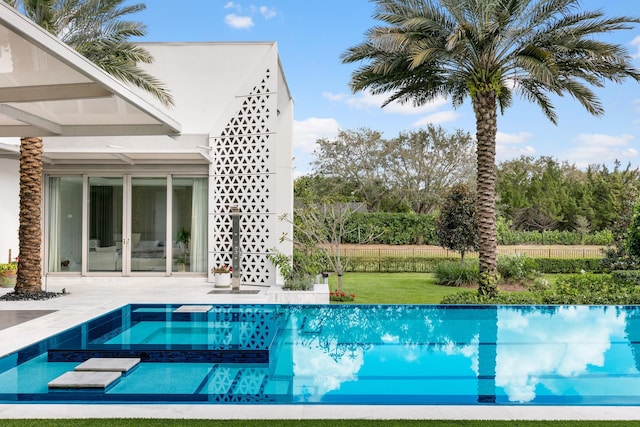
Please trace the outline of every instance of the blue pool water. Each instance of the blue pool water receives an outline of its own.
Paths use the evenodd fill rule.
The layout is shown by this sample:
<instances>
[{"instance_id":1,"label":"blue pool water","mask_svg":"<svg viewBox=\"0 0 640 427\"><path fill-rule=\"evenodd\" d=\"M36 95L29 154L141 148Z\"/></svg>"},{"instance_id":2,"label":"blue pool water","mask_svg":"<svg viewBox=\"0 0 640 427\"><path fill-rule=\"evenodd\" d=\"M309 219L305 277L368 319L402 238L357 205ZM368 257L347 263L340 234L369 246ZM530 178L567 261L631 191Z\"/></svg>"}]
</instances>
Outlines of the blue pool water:
<instances>
[{"instance_id":1,"label":"blue pool water","mask_svg":"<svg viewBox=\"0 0 640 427\"><path fill-rule=\"evenodd\" d=\"M640 307L586 306L429 306L395 305L365 306L215 305L206 313L174 313L178 305L128 305L0 359L0 403L57 402L110 402L133 403L156 402L371 404L564 405L640 405ZM48 390L47 383L92 357L140 357L141 364L106 390Z\"/></svg>"}]
</instances>

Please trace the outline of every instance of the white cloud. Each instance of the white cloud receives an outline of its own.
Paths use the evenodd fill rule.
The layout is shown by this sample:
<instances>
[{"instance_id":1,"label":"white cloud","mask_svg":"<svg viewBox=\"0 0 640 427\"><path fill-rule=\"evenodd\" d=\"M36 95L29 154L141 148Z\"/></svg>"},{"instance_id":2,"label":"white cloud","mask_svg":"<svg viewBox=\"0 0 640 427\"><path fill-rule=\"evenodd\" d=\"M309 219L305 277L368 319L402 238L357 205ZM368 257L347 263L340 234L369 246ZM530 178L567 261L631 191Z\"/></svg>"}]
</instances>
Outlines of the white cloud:
<instances>
[{"instance_id":1,"label":"white cloud","mask_svg":"<svg viewBox=\"0 0 640 427\"><path fill-rule=\"evenodd\" d=\"M625 161L640 156L638 150L630 145L635 139L633 135L625 134L617 136L602 134L580 134L574 139L573 144L576 148L572 149L565 157L570 159L578 167L585 168L591 164L605 164L612 163L615 159Z\"/></svg>"},{"instance_id":2,"label":"white cloud","mask_svg":"<svg viewBox=\"0 0 640 427\"><path fill-rule=\"evenodd\" d=\"M233 28L240 29L248 29L254 26L253 19L249 16L240 16L233 14L229 14L225 16L225 23Z\"/></svg>"},{"instance_id":3,"label":"white cloud","mask_svg":"<svg viewBox=\"0 0 640 427\"><path fill-rule=\"evenodd\" d=\"M236 13L225 15L225 22L230 26L237 29L247 29L253 27L255 24L253 18L254 16L261 15L266 20L274 18L277 14L276 10L267 6L258 6L252 5L248 7L244 7L241 5L230 1L225 4L224 9L233 9Z\"/></svg>"},{"instance_id":4,"label":"white cloud","mask_svg":"<svg viewBox=\"0 0 640 427\"><path fill-rule=\"evenodd\" d=\"M496 143L504 145L505 144L521 144L525 142L533 136L527 132L521 132L514 134L510 134L498 131L496 135Z\"/></svg>"},{"instance_id":5,"label":"white cloud","mask_svg":"<svg viewBox=\"0 0 640 427\"><path fill-rule=\"evenodd\" d=\"M260 6L259 9L260 14L267 20L272 18L276 16L276 12L275 9L267 7L268 6Z\"/></svg>"},{"instance_id":6,"label":"white cloud","mask_svg":"<svg viewBox=\"0 0 640 427\"><path fill-rule=\"evenodd\" d=\"M338 133L340 128L338 122L332 118L318 118L313 117L300 121L294 121L293 141L294 149L304 152L310 153L314 151L317 140L321 138L330 138L335 137Z\"/></svg>"},{"instance_id":7,"label":"white cloud","mask_svg":"<svg viewBox=\"0 0 640 427\"><path fill-rule=\"evenodd\" d=\"M421 127L430 124L436 125L441 124L447 122L455 121L459 116L456 112L452 110L448 110L434 113L424 117L417 121L411 124L415 127Z\"/></svg>"},{"instance_id":8,"label":"white cloud","mask_svg":"<svg viewBox=\"0 0 640 427\"><path fill-rule=\"evenodd\" d=\"M496 158L500 161L508 160L522 156L531 156L535 155L536 151L534 147L530 145L523 145L533 136L527 132L512 133L512 134L501 132L497 132L496 137Z\"/></svg>"},{"instance_id":9,"label":"white cloud","mask_svg":"<svg viewBox=\"0 0 640 427\"><path fill-rule=\"evenodd\" d=\"M335 94L328 92L323 93L324 97L333 101L344 101L349 107L360 110L380 109L385 102L389 98L389 94L379 94L375 95L366 90L355 95L348 95L343 93ZM410 103L405 103L393 102L385 106L382 111L386 113L412 115L423 114L433 112L448 103L447 98L439 98L429 103L418 107Z\"/></svg>"},{"instance_id":10,"label":"white cloud","mask_svg":"<svg viewBox=\"0 0 640 427\"><path fill-rule=\"evenodd\" d=\"M557 394L562 394L562 387L568 387L563 378L578 376L589 372L589 366L603 366L605 354L610 347L613 338L623 336L627 316L614 310L594 310L589 307L579 306L575 307L560 307L549 313L542 311L523 312L507 308L498 311L498 340L502 342L528 344L519 346L504 345L497 347L495 380L496 386L503 387L510 401L527 402L536 397L536 388L540 385ZM581 387L590 387L587 383L577 381L574 386L579 392ZM600 394L606 395L608 391L603 392L600 388ZM611 387L618 387L613 381ZM553 326L562 324L561 328Z\"/></svg>"},{"instance_id":11,"label":"white cloud","mask_svg":"<svg viewBox=\"0 0 640 427\"><path fill-rule=\"evenodd\" d=\"M633 53L634 52L631 53L634 58L640 58L640 36L637 36L631 41L630 45L637 49L637 52Z\"/></svg>"},{"instance_id":12,"label":"white cloud","mask_svg":"<svg viewBox=\"0 0 640 427\"><path fill-rule=\"evenodd\" d=\"M347 98L349 96L348 95L344 93L340 93L336 94L329 92L323 92L322 95L323 97L328 99L332 101L341 101Z\"/></svg>"}]
</instances>

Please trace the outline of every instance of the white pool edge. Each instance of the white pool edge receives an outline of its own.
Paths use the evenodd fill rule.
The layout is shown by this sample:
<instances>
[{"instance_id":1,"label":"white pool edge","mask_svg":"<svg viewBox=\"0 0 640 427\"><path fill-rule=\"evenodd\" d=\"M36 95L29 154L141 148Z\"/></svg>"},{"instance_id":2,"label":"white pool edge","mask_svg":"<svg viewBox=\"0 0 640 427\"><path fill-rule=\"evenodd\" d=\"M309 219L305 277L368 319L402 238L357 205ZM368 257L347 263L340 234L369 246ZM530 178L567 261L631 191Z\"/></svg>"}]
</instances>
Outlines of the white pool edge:
<instances>
[{"instance_id":1,"label":"white pool edge","mask_svg":"<svg viewBox=\"0 0 640 427\"><path fill-rule=\"evenodd\" d=\"M128 418L175 419L370 419L465 420L640 420L640 407L634 406L477 406L421 405L245 405L223 404L185 404L177 405L155 404L143 405L139 404L123 405L99 404L0 404L0 419L39 419Z\"/></svg>"}]
</instances>

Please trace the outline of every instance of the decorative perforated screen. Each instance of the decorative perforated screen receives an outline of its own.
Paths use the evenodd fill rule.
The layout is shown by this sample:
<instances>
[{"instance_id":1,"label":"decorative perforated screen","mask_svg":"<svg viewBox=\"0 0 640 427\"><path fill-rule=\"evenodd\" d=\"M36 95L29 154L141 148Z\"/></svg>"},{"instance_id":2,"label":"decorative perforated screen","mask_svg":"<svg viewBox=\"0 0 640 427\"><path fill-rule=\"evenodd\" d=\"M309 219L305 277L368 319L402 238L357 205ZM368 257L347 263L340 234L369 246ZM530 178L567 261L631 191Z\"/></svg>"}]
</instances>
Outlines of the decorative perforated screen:
<instances>
[{"instance_id":1,"label":"decorative perforated screen","mask_svg":"<svg viewBox=\"0 0 640 427\"><path fill-rule=\"evenodd\" d=\"M277 107L277 98L275 93L272 73L267 68L261 81L245 96L241 97L241 107L225 126L219 138L213 139L213 172L211 184L213 191L213 229L214 243L212 248L214 265L226 264L231 266L232 246L232 229L231 206L238 206L240 213L241 271L240 284L268 285L272 282L271 277L272 272L267 263L266 256L277 218L273 204L272 195L274 191L273 185L274 161L272 157L274 150Z\"/></svg>"}]
</instances>

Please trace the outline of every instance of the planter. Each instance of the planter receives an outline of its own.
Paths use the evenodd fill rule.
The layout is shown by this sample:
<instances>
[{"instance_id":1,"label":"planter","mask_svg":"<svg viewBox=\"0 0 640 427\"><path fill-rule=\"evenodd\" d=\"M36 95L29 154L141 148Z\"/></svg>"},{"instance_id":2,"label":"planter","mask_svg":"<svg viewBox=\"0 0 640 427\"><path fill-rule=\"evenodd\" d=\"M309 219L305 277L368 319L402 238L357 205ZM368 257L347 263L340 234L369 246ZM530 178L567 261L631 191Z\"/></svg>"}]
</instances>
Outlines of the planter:
<instances>
[{"instance_id":1,"label":"planter","mask_svg":"<svg viewBox=\"0 0 640 427\"><path fill-rule=\"evenodd\" d=\"M214 279L215 287L218 288L225 288L230 286L231 284L231 273L215 273L214 275Z\"/></svg>"},{"instance_id":2,"label":"planter","mask_svg":"<svg viewBox=\"0 0 640 427\"><path fill-rule=\"evenodd\" d=\"M0 285L4 288L11 288L15 286L16 282L16 271L8 270L4 270L6 271L0 271Z\"/></svg>"}]
</instances>

